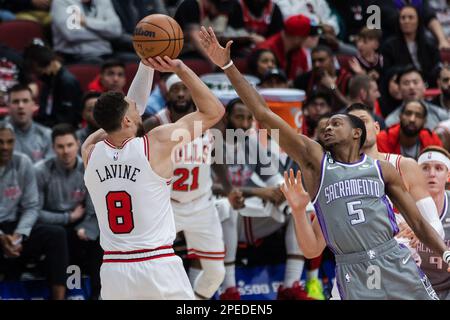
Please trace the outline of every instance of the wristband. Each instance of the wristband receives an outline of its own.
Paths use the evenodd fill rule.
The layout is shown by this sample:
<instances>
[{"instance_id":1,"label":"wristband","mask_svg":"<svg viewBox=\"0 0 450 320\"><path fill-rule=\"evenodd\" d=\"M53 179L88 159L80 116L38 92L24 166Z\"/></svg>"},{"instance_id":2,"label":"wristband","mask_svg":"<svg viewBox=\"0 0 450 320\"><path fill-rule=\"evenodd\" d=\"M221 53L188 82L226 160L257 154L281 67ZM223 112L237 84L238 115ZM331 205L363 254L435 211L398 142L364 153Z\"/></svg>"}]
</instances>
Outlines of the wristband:
<instances>
[{"instance_id":1,"label":"wristband","mask_svg":"<svg viewBox=\"0 0 450 320\"><path fill-rule=\"evenodd\" d=\"M443 256L443 260L448 264L450 264L450 250L448 250L444 252L442 258Z\"/></svg>"},{"instance_id":2,"label":"wristband","mask_svg":"<svg viewBox=\"0 0 450 320\"><path fill-rule=\"evenodd\" d=\"M231 59L230 62L224 66L220 68L223 70L226 70L227 69L233 65L233 61Z\"/></svg>"}]
</instances>

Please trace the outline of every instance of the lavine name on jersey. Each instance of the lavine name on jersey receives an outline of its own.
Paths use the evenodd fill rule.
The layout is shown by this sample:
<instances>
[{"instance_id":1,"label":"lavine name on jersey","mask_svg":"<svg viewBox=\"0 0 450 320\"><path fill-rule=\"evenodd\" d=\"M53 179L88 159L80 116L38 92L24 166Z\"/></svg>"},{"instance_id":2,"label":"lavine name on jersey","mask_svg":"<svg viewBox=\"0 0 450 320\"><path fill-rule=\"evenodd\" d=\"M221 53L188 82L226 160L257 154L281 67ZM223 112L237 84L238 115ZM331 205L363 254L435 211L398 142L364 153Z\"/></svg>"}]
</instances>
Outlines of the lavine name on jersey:
<instances>
[{"instance_id":1,"label":"lavine name on jersey","mask_svg":"<svg viewBox=\"0 0 450 320\"><path fill-rule=\"evenodd\" d=\"M101 182L111 179L115 178L116 179L126 179L136 183L136 176L141 170L137 168L130 165L115 164L111 164L106 166L102 169L97 169L95 170Z\"/></svg>"},{"instance_id":2,"label":"lavine name on jersey","mask_svg":"<svg viewBox=\"0 0 450 320\"><path fill-rule=\"evenodd\" d=\"M367 196L380 197L380 191L381 189L379 181L367 179L349 179L337 182L330 185L324 188L324 193L327 200L327 204L337 199L353 196Z\"/></svg>"}]
</instances>

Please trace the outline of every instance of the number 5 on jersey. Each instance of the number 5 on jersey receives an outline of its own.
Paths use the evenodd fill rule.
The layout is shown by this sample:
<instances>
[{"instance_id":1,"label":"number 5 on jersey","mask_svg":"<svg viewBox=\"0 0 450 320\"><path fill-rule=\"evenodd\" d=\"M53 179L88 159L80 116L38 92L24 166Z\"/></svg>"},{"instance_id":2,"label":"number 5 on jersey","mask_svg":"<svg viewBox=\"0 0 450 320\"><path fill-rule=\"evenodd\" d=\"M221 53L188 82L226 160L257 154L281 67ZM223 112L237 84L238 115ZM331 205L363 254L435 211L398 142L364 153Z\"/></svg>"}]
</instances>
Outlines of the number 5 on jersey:
<instances>
[{"instance_id":1,"label":"number 5 on jersey","mask_svg":"<svg viewBox=\"0 0 450 320\"><path fill-rule=\"evenodd\" d=\"M349 222L353 225L359 224L365 222L365 218L363 210L361 208L357 209L354 207L357 205L362 205L362 202L360 201L354 201L352 202L348 202L347 205L348 215L351 216L358 215L356 216L358 217L353 219Z\"/></svg>"}]
</instances>

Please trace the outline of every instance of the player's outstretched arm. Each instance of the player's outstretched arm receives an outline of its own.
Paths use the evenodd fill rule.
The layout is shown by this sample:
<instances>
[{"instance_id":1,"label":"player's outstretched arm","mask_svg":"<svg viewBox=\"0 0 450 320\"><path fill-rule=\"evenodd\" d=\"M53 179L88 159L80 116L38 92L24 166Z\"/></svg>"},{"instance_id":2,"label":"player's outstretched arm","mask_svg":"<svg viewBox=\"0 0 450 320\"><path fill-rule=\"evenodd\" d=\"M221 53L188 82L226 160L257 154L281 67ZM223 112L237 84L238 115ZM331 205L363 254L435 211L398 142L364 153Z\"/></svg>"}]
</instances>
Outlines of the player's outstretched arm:
<instances>
[{"instance_id":1,"label":"player's outstretched arm","mask_svg":"<svg viewBox=\"0 0 450 320\"><path fill-rule=\"evenodd\" d=\"M386 187L387 194L394 204L402 213L406 221L411 228L422 243L423 243L436 253L443 255L448 249L447 247L439 235L422 216L416 206L414 201L411 196L406 190L401 180L401 178L393 166L389 163L381 160L380 163ZM447 265L450 261L450 254L447 260ZM450 273L450 265L448 270Z\"/></svg>"},{"instance_id":2,"label":"player's outstretched arm","mask_svg":"<svg viewBox=\"0 0 450 320\"><path fill-rule=\"evenodd\" d=\"M297 171L297 176L295 177L292 169L290 169L289 176L285 171L284 176L285 182L280 187L287 200L292 211L296 233L297 242L305 257L311 259L320 255L326 246L326 243L319 225L316 218L311 225L306 212L306 208L310 200L310 196L305 190L302 183L300 170Z\"/></svg>"},{"instance_id":3,"label":"player's outstretched arm","mask_svg":"<svg viewBox=\"0 0 450 320\"><path fill-rule=\"evenodd\" d=\"M149 64L152 68L161 72L173 72L177 74L189 90L197 109L198 110L183 117L174 123L159 126L148 132L150 154L152 154L151 160L151 164L154 170L159 174L165 177L171 176L172 172L172 163L166 160L170 160L174 148L190 142L202 135L202 133L217 123L223 116L225 112L223 105L211 91L190 68L178 59L173 60L166 56L163 58L159 57L148 59Z\"/></svg>"},{"instance_id":4,"label":"player's outstretched arm","mask_svg":"<svg viewBox=\"0 0 450 320\"><path fill-rule=\"evenodd\" d=\"M135 101L140 115L142 116L145 111L148 98L152 87L154 75L154 70L148 62L149 61L141 60L137 71L135 77L134 77L127 94L127 97L134 101Z\"/></svg>"},{"instance_id":5,"label":"player's outstretched arm","mask_svg":"<svg viewBox=\"0 0 450 320\"><path fill-rule=\"evenodd\" d=\"M225 73L230 80L233 86L244 103L252 112L256 119L264 128L271 129L279 129L280 145L291 157L303 167L308 166L319 166L323 154L323 150L319 144L305 136L299 134L277 115L270 110L261 96L251 84L246 80L235 66L233 65L225 69ZM210 59L218 66L222 68L231 62L230 53L230 48L233 41L228 42L225 48L220 45L216 37L212 28L208 28L202 27L200 33L201 42Z\"/></svg>"},{"instance_id":6,"label":"player's outstretched arm","mask_svg":"<svg viewBox=\"0 0 450 320\"><path fill-rule=\"evenodd\" d=\"M445 233L436 206L427 189L425 178L419 166L415 160L408 158L402 158L400 162L400 167L404 181L408 186L409 190L408 190L415 202L421 214L425 219L438 233L444 239Z\"/></svg>"},{"instance_id":7,"label":"player's outstretched arm","mask_svg":"<svg viewBox=\"0 0 450 320\"><path fill-rule=\"evenodd\" d=\"M82 157L85 167L87 166L87 162L90 154L93 148L96 143L103 140L107 137L107 133L102 129L99 129L90 135L88 137L83 144L81 148Z\"/></svg>"}]
</instances>

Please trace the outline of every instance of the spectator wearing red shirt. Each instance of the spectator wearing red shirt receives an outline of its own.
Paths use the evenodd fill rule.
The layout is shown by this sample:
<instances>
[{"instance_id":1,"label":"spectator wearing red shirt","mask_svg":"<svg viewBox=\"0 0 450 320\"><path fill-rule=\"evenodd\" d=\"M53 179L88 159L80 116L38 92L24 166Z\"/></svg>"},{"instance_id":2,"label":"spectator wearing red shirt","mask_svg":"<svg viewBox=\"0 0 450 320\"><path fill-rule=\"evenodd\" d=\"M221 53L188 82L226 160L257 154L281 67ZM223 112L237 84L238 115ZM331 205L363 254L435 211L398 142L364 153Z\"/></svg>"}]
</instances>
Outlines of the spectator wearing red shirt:
<instances>
[{"instance_id":1,"label":"spectator wearing red shirt","mask_svg":"<svg viewBox=\"0 0 450 320\"><path fill-rule=\"evenodd\" d=\"M437 135L424 127L427 115L427 107L419 100L413 100L406 103L402 108L400 115L400 123L380 132L377 137L378 150L381 152L399 154L417 160L421 152L425 147L433 145L438 146L442 146L442 142Z\"/></svg>"},{"instance_id":2,"label":"spectator wearing red shirt","mask_svg":"<svg viewBox=\"0 0 450 320\"><path fill-rule=\"evenodd\" d=\"M320 28L309 18L303 15L297 15L289 18L285 21L284 29L278 33L270 37L265 41L258 44L256 48L266 48L272 50L275 54L281 68L284 69L289 79L292 80L300 74L308 70L308 66L306 53L302 46L303 43L308 36L318 36L320 33Z\"/></svg>"},{"instance_id":3,"label":"spectator wearing red shirt","mask_svg":"<svg viewBox=\"0 0 450 320\"><path fill-rule=\"evenodd\" d=\"M89 91L103 92L110 91L123 92L126 83L125 68L124 63L119 60L111 59L113 60L108 60L102 65L100 74L98 75L89 83L88 88Z\"/></svg>"}]
</instances>

